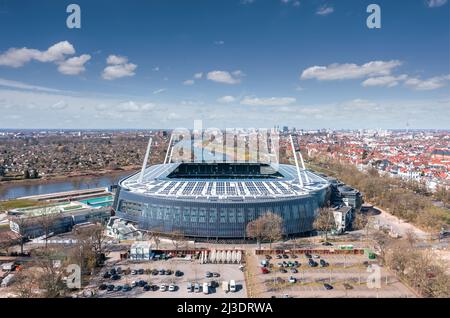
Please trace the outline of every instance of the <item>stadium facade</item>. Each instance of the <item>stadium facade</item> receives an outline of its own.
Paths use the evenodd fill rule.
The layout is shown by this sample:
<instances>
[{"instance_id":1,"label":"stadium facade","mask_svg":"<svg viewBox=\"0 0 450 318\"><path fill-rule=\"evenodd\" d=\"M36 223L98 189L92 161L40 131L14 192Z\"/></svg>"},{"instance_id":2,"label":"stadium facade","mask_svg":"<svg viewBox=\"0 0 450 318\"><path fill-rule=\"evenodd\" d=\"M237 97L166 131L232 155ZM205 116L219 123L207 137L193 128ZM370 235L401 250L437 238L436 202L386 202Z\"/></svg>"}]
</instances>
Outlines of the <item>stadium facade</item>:
<instances>
[{"instance_id":1,"label":"stadium facade","mask_svg":"<svg viewBox=\"0 0 450 318\"><path fill-rule=\"evenodd\" d=\"M164 232L179 232L188 237L214 239L246 238L246 225L268 211L282 216L285 235L296 235L312 231L314 219L318 208L330 197L331 185L325 178L298 166L266 163L231 162L213 163L199 162L179 163L156 164L147 168L143 167L142 171L119 181L113 206L117 216L136 223L140 229Z\"/></svg>"}]
</instances>

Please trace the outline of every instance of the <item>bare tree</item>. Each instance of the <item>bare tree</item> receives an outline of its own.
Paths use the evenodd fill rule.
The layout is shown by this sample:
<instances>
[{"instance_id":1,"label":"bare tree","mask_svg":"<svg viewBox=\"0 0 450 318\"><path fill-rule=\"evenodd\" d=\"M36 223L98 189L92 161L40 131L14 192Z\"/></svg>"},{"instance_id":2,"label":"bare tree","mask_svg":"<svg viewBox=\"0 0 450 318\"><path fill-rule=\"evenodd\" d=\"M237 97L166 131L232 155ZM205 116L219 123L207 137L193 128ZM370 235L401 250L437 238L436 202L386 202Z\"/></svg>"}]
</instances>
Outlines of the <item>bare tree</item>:
<instances>
[{"instance_id":1,"label":"bare tree","mask_svg":"<svg viewBox=\"0 0 450 318\"><path fill-rule=\"evenodd\" d=\"M405 234L405 240L409 243L410 247L414 247L414 246L418 239L416 234L412 229L408 229Z\"/></svg>"},{"instance_id":2,"label":"bare tree","mask_svg":"<svg viewBox=\"0 0 450 318\"><path fill-rule=\"evenodd\" d=\"M314 221L313 226L317 231L320 231L325 232L325 240L328 241L328 234L332 229L336 227L336 224L333 212L330 208L326 207L321 207L323 208L320 208Z\"/></svg>"},{"instance_id":3,"label":"bare tree","mask_svg":"<svg viewBox=\"0 0 450 318\"><path fill-rule=\"evenodd\" d=\"M171 240L171 242L173 246L177 253L181 248L185 248L187 243L184 234L180 231L172 231L172 232L168 234Z\"/></svg>"},{"instance_id":4,"label":"bare tree","mask_svg":"<svg viewBox=\"0 0 450 318\"><path fill-rule=\"evenodd\" d=\"M34 263L37 268L36 272L38 276L37 281L39 288L43 290L43 296L46 298L52 298L59 297L65 289L63 281L64 272L62 267L57 265L58 261L62 263L61 258L63 257L63 253L56 249L50 249L46 248L45 250L37 251L35 253L35 259Z\"/></svg>"},{"instance_id":5,"label":"bare tree","mask_svg":"<svg viewBox=\"0 0 450 318\"><path fill-rule=\"evenodd\" d=\"M43 231L45 236L45 248L49 247L48 246L48 237L54 227L55 224L58 217L58 214L52 211L50 206L45 208L44 207L42 213L38 216L35 219L42 228Z\"/></svg>"},{"instance_id":6,"label":"bare tree","mask_svg":"<svg viewBox=\"0 0 450 318\"><path fill-rule=\"evenodd\" d=\"M11 220L18 226L18 230L16 233L20 236L19 243L20 241L21 254L23 254L24 250L24 246L26 239L27 241L27 237L25 234L26 227L29 226L30 222L30 221L28 218L24 217L16 216L18 217L15 217Z\"/></svg>"},{"instance_id":7,"label":"bare tree","mask_svg":"<svg viewBox=\"0 0 450 318\"><path fill-rule=\"evenodd\" d=\"M30 268L20 270L15 277L15 281L13 287L14 292L17 294L18 298L33 298L39 296L38 289L38 275L35 271Z\"/></svg>"},{"instance_id":8,"label":"bare tree","mask_svg":"<svg viewBox=\"0 0 450 318\"><path fill-rule=\"evenodd\" d=\"M246 232L248 237L252 238L257 240L258 248L259 250L261 247L261 242L265 240L270 240L270 249L273 241L278 240L282 238L283 230L283 220L279 215L269 212L252 221L247 224Z\"/></svg>"}]
</instances>

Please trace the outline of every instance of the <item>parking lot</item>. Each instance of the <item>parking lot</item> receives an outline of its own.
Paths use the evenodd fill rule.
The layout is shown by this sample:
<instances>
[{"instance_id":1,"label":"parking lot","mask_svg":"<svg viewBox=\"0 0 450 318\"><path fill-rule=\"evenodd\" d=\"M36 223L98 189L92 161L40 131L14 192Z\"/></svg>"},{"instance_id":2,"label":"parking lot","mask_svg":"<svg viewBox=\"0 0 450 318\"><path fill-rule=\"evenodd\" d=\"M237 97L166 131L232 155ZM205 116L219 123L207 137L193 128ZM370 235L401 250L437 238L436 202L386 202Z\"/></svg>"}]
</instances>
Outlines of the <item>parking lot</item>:
<instances>
[{"instance_id":1,"label":"parking lot","mask_svg":"<svg viewBox=\"0 0 450 318\"><path fill-rule=\"evenodd\" d=\"M247 296L245 286L244 275L237 264L202 264L197 260L173 259L168 260L150 261L135 263L128 261L119 262L111 266L107 266L92 280L90 285L95 287L96 293L98 297L117 297L162 298L166 297L181 298L205 298L212 297L229 298L233 297L244 298ZM110 277L106 278L103 277L104 273L118 267L122 268L122 274L119 275L120 279L114 280ZM222 288L222 281L229 281L234 280L236 284L236 292L225 292ZM147 285L154 286L152 290L145 291L142 286L132 287L134 282L138 283L143 280ZM187 286L188 282L199 284L200 288L196 293L193 287L191 292L188 291ZM102 284L109 285L114 285L115 289L112 291L98 289ZM164 283L168 289L170 283L174 285L174 291L162 291L161 286ZM205 294L202 289L203 283L209 283L208 294ZM172 271L171 275L161 274L160 269ZM131 290L126 291L122 289L124 285L132 286ZM134 274L133 270L138 270L141 269L141 273ZM118 285L123 286L120 291L115 290ZM155 275L150 272L155 269L159 272ZM207 272L211 272L211 277L206 277ZM174 273L179 270L178 277ZM126 275L127 269L131 272ZM217 283L215 288L213 281Z\"/></svg>"},{"instance_id":2,"label":"parking lot","mask_svg":"<svg viewBox=\"0 0 450 318\"><path fill-rule=\"evenodd\" d=\"M269 255L272 257L268 262L266 273L261 270L261 262L267 259L265 255L251 256L253 260L249 262L249 278L252 295L259 297L415 297L414 293L404 285L393 275L386 271L381 266L377 272L377 262L369 261L366 256L350 254L346 255L339 254L313 255L307 257L303 254L293 255L286 253L286 258L277 259L277 255ZM369 277L378 279L372 284L368 284ZM371 265L372 270L367 269Z\"/></svg>"}]
</instances>

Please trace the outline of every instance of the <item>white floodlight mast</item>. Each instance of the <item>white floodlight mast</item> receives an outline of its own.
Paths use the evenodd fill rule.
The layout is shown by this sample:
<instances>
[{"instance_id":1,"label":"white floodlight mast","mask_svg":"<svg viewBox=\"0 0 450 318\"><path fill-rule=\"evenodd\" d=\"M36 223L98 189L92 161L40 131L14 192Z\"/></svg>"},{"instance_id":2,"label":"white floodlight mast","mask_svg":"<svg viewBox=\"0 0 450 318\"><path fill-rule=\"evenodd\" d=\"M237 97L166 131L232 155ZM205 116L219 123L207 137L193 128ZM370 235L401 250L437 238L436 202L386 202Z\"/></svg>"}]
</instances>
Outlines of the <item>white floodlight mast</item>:
<instances>
[{"instance_id":1,"label":"white floodlight mast","mask_svg":"<svg viewBox=\"0 0 450 318\"><path fill-rule=\"evenodd\" d=\"M149 140L147 148L144 159L140 174L139 179L138 178L139 183L142 183L143 181L144 174L145 170L149 155L151 147L152 141L152 137L150 137Z\"/></svg>"},{"instance_id":2,"label":"white floodlight mast","mask_svg":"<svg viewBox=\"0 0 450 318\"><path fill-rule=\"evenodd\" d=\"M297 171L298 178L301 186L302 187L304 186L303 181L301 177L300 170L298 163L298 162L294 145L292 135L290 135L290 140L293 153L296 167Z\"/></svg>"},{"instance_id":3,"label":"white floodlight mast","mask_svg":"<svg viewBox=\"0 0 450 318\"><path fill-rule=\"evenodd\" d=\"M168 158L169 152L171 145L173 136L173 132L170 137L170 138L169 142L168 147L164 161L164 163L165 165Z\"/></svg>"},{"instance_id":4,"label":"white floodlight mast","mask_svg":"<svg viewBox=\"0 0 450 318\"><path fill-rule=\"evenodd\" d=\"M303 171L305 178L307 184L310 184L310 180L306 171L305 165L304 162L303 157L300 150L299 151L298 150L299 154L300 157L303 170Z\"/></svg>"}]
</instances>

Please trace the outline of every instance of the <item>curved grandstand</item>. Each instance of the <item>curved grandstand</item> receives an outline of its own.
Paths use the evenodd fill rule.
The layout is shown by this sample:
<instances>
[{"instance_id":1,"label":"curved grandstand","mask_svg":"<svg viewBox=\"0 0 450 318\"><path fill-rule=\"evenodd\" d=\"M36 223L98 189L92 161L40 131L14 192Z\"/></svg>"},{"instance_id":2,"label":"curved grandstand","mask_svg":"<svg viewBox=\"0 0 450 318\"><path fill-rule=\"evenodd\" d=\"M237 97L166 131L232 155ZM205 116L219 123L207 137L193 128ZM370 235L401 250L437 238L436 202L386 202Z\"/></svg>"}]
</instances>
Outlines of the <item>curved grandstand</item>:
<instances>
[{"instance_id":1,"label":"curved grandstand","mask_svg":"<svg viewBox=\"0 0 450 318\"><path fill-rule=\"evenodd\" d=\"M322 177L304 169L300 172L299 166L241 162L207 163L192 162L190 163L170 163L151 166L143 169L141 173L137 173L121 180L118 185L114 206L117 216L137 223L141 229L165 232L180 232L189 237L197 237L213 239L226 238L245 238L247 223L268 212L279 214L284 219L284 235L298 234L311 231L316 209L324 203L329 193L330 183Z\"/></svg>"}]
</instances>

